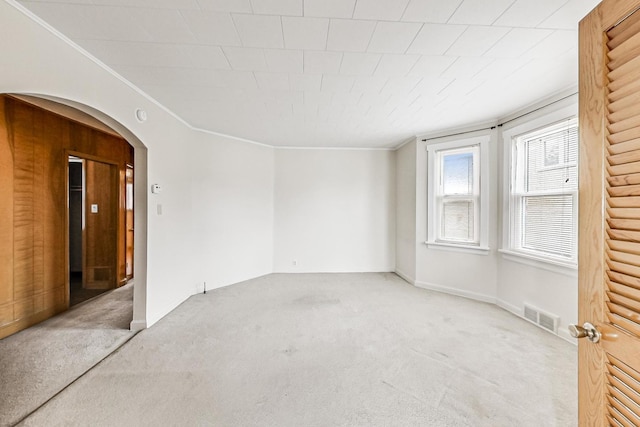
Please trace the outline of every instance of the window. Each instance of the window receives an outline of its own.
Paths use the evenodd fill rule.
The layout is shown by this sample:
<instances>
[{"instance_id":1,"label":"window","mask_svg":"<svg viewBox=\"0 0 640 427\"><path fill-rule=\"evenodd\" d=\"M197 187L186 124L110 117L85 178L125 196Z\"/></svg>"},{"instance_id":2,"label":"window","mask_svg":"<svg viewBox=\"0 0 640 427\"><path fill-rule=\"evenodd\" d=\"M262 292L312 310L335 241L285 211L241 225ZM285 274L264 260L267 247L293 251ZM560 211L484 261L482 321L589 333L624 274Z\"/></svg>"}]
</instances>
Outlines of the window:
<instances>
[{"instance_id":1,"label":"window","mask_svg":"<svg viewBox=\"0 0 640 427\"><path fill-rule=\"evenodd\" d=\"M578 128L576 119L571 119L512 138L512 157L510 199L510 250L548 260L574 264L577 256L577 201L578 179L577 157L578 147Z\"/></svg>"},{"instance_id":2,"label":"window","mask_svg":"<svg viewBox=\"0 0 640 427\"><path fill-rule=\"evenodd\" d=\"M487 221L485 197L487 181L485 175L488 169L482 164L486 157L483 151L488 141L488 136L467 140L429 145L427 147L429 166L429 207L428 211L429 219L427 244L453 246L487 250Z\"/></svg>"}]
</instances>

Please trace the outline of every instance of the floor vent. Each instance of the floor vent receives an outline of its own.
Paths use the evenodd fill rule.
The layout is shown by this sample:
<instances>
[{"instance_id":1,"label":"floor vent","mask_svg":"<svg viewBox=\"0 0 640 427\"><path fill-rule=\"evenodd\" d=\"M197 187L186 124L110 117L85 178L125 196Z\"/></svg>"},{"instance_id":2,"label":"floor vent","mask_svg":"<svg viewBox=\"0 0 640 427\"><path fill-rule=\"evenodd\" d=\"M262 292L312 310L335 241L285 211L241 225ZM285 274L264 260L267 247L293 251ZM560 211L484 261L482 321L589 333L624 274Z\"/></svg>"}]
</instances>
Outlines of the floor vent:
<instances>
[{"instance_id":1,"label":"floor vent","mask_svg":"<svg viewBox=\"0 0 640 427\"><path fill-rule=\"evenodd\" d=\"M533 306L526 304L524 306L524 318L539 326L556 334L557 334L558 330L559 317L555 315L544 312Z\"/></svg>"}]
</instances>

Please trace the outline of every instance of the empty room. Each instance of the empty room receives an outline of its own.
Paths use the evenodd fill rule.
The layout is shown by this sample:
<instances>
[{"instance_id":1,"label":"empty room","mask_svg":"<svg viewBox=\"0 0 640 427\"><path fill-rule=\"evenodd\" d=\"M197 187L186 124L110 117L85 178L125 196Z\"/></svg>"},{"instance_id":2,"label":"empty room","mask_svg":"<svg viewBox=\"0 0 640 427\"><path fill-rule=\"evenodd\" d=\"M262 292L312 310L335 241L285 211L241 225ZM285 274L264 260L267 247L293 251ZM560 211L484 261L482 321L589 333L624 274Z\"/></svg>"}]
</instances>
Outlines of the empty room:
<instances>
[{"instance_id":1,"label":"empty room","mask_svg":"<svg viewBox=\"0 0 640 427\"><path fill-rule=\"evenodd\" d=\"M0 5L0 397L0 426L127 425L303 426L640 426L640 115L640 0L49 0L1 0Z\"/></svg>"}]
</instances>

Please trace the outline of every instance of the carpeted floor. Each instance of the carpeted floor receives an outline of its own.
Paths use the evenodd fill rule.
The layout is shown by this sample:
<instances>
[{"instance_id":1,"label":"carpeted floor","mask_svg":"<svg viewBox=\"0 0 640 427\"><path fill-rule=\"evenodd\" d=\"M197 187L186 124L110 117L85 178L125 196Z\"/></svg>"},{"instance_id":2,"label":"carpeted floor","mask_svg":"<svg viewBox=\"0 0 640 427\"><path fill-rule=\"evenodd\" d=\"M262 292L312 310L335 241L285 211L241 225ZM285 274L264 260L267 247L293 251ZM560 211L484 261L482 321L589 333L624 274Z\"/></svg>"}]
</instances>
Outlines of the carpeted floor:
<instances>
[{"instance_id":1,"label":"carpeted floor","mask_svg":"<svg viewBox=\"0 0 640 427\"><path fill-rule=\"evenodd\" d=\"M271 275L192 297L151 328L143 331L24 421L23 426L83 425L100 426L130 425L305 426L576 426L576 347L492 305L415 288L393 274L339 274Z\"/></svg>"},{"instance_id":2,"label":"carpeted floor","mask_svg":"<svg viewBox=\"0 0 640 427\"><path fill-rule=\"evenodd\" d=\"M132 307L133 285L130 284L73 307L68 311L28 329L0 340L0 427L13 425L36 409L133 336L129 328L132 317Z\"/></svg>"}]
</instances>

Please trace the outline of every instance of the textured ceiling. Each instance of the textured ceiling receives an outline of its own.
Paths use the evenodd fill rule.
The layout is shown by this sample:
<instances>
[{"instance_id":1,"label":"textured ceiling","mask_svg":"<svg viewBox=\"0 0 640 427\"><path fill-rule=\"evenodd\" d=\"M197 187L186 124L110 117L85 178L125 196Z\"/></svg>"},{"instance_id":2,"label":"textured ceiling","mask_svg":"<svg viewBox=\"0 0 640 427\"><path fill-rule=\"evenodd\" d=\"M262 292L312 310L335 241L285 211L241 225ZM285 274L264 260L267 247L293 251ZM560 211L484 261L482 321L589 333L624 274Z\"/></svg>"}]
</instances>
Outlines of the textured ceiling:
<instances>
[{"instance_id":1,"label":"textured ceiling","mask_svg":"<svg viewBox=\"0 0 640 427\"><path fill-rule=\"evenodd\" d=\"M194 127L277 146L352 147L394 147L413 135L491 120L505 115L577 84L577 24L600 0L62 0L19 2Z\"/></svg>"}]
</instances>

